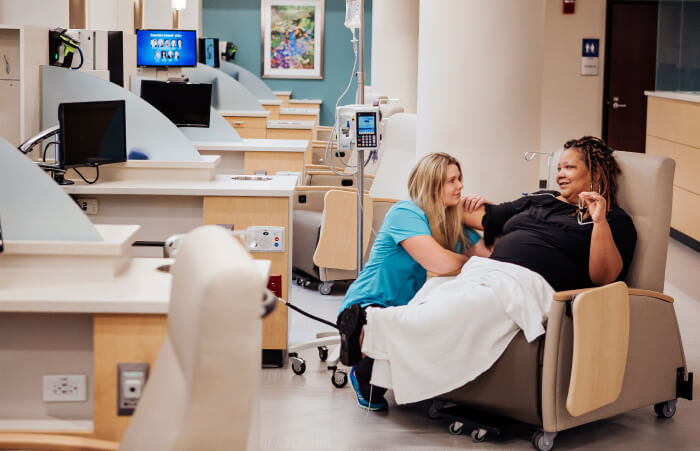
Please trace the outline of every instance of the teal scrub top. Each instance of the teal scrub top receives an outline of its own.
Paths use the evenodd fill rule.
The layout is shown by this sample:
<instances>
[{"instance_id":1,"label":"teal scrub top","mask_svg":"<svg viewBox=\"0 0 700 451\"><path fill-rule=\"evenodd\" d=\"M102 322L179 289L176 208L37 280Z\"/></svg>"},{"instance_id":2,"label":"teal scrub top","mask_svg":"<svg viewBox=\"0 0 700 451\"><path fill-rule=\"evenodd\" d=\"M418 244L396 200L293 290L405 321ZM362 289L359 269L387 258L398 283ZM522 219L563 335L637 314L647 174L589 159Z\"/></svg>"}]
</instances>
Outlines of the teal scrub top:
<instances>
[{"instance_id":1,"label":"teal scrub top","mask_svg":"<svg viewBox=\"0 0 700 451\"><path fill-rule=\"evenodd\" d=\"M361 307L376 305L387 307L405 305L410 301L426 281L426 270L410 256L400 243L411 237L424 235L431 236L429 223L424 212L413 201L400 201L393 206L386 215L372 247L368 261L356 280L349 287L339 311L340 313L352 304L359 303ZM479 241L480 236L471 229L465 228L467 239L471 245ZM462 249L459 243L455 251L459 253Z\"/></svg>"}]
</instances>

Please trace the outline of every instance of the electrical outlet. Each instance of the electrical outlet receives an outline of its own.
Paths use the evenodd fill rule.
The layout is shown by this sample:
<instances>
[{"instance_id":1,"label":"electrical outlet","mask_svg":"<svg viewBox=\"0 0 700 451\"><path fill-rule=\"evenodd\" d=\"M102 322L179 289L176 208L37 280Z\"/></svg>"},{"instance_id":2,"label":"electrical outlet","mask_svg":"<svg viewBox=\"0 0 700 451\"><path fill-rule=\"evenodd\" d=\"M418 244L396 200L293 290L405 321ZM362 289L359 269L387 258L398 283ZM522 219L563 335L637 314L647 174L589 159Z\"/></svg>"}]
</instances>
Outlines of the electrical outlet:
<instances>
[{"instance_id":1,"label":"electrical outlet","mask_svg":"<svg viewBox=\"0 0 700 451\"><path fill-rule=\"evenodd\" d=\"M43 375L43 402L66 402L87 401L86 391L87 380L86 375Z\"/></svg>"},{"instance_id":2,"label":"electrical outlet","mask_svg":"<svg viewBox=\"0 0 700 451\"><path fill-rule=\"evenodd\" d=\"M149 371L149 363L119 363L117 376L118 382L117 405L118 415L132 415L141 397L143 389L147 380Z\"/></svg>"},{"instance_id":3,"label":"electrical outlet","mask_svg":"<svg viewBox=\"0 0 700 451\"><path fill-rule=\"evenodd\" d=\"M252 252L283 252L285 248L285 231L284 227L274 226L249 226L246 230L246 241L248 249Z\"/></svg>"},{"instance_id":4,"label":"electrical outlet","mask_svg":"<svg viewBox=\"0 0 700 451\"><path fill-rule=\"evenodd\" d=\"M98 203L97 199L85 199L78 198L76 201L81 209L88 215L96 215L98 212Z\"/></svg>"}]
</instances>

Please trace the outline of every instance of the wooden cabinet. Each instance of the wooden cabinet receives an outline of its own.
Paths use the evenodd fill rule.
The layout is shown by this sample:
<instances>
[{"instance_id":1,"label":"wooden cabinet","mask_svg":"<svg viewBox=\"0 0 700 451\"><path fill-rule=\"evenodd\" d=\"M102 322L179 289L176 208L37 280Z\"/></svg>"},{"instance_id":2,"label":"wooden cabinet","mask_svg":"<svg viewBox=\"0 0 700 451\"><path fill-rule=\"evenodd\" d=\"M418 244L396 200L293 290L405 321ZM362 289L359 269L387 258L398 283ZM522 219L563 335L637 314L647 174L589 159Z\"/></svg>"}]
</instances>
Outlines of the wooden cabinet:
<instances>
[{"instance_id":1,"label":"wooden cabinet","mask_svg":"<svg viewBox=\"0 0 700 451\"><path fill-rule=\"evenodd\" d=\"M695 240L700 241L700 177L700 130L697 126L700 121L700 96L691 96L697 97L697 101L682 100L652 96L648 98L646 153L670 157L676 161L671 227Z\"/></svg>"},{"instance_id":2,"label":"wooden cabinet","mask_svg":"<svg viewBox=\"0 0 700 451\"><path fill-rule=\"evenodd\" d=\"M20 116L19 112L20 96L20 81L16 80L0 79L0 97L2 106L0 106L0 136L15 146L19 145L20 141Z\"/></svg>"}]
</instances>

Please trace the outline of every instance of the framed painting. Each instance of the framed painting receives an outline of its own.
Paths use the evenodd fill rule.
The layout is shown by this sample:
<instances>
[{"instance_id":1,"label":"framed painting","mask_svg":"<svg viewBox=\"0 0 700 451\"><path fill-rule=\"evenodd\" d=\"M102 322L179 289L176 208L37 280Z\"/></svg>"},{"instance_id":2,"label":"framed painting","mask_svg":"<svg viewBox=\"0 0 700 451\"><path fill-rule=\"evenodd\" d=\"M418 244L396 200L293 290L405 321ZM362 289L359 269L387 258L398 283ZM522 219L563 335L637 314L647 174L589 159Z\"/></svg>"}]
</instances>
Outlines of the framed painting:
<instances>
[{"instance_id":1,"label":"framed painting","mask_svg":"<svg viewBox=\"0 0 700 451\"><path fill-rule=\"evenodd\" d=\"M262 42L261 58L262 68L261 73L263 78L294 78L323 79L324 0L261 0L261 16Z\"/></svg>"}]
</instances>

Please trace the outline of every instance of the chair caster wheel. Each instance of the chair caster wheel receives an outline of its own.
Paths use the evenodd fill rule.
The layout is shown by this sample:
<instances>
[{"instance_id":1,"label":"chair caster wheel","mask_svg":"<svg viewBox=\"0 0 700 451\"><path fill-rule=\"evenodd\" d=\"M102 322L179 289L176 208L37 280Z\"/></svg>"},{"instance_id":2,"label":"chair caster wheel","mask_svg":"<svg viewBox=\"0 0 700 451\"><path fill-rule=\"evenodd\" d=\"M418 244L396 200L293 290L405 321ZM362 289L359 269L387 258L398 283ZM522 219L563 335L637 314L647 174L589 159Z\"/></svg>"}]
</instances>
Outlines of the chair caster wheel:
<instances>
[{"instance_id":1,"label":"chair caster wheel","mask_svg":"<svg viewBox=\"0 0 700 451\"><path fill-rule=\"evenodd\" d=\"M547 433L543 431L538 429L533 433L532 440L532 444L535 449L539 451L549 451L553 449L554 445L554 436L556 436L556 433Z\"/></svg>"},{"instance_id":2,"label":"chair caster wheel","mask_svg":"<svg viewBox=\"0 0 700 451\"><path fill-rule=\"evenodd\" d=\"M308 288L311 284L311 280L308 279L304 279L302 284L304 288Z\"/></svg>"},{"instance_id":3,"label":"chair caster wheel","mask_svg":"<svg viewBox=\"0 0 700 451\"><path fill-rule=\"evenodd\" d=\"M337 388L342 388L346 385L348 381L348 377L346 373L342 370L334 370L331 379L332 384Z\"/></svg>"},{"instance_id":4,"label":"chair caster wheel","mask_svg":"<svg viewBox=\"0 0 700 451\"><path fill-rule=\"evenodd\" d=\"M333 282L331 281L328 281L320 283L318 288L320 293L323 295L328 295L332 292Z\"/></svg>"},{"instance_id":5,"label":"chair caster wheel","mask_svg":"<svg viewBox=\"0 0 700 451\"><path fill-rule=\"evenodd\" d=\"M664 402L655 404L654 409L655 413L660 417L667 419L673 417L676 411L676 399Z\"/></svg>"},{"instance_id":6,"label":"chair caster wheel","mask_svg":"<svg viewBox=\"0 0 700 451\"><path fill-rule=\"evenodd\" d=\"M323 362L325 362L327 360L328 356L328 348L325 346L319 346L318 349L319 359Z\"/></svg>"},{"instance_id":7,"label":"chair caster wheel","mask_svg":"<svg viewBox=\"0 0 700 451\"><path fill-rule=\"evenodd\" d=\"M301 358L297 357L293 357L291 361L291 367L293 372L298 375L302 375L305 371L306 369L305 360Z\"/></svg>"},{"instance_id":8,"label":"chair caster wheel","mask_svg":"<svg viewBox=\"0 0 700 451\"><path fill-rule=\"evenodd\" d=\"M428 401L425 408L425 412L427 417L432 420L436 420L442 418L439 411L443 406L443 402L435 399Z\"/></svg>"},{"instance_id":9,"label":"chair caster wheel","mask_svg":"<svg viewBox=\"0 0 700 451\"><path fill-rule=\"evenodd\" d=\"M458 421L453 421L449 426L449 433L455 435L460 435L464 432L463 431L464 424Z\"/></svg>"},{"instance_id":10,"label":"chair caster wheel","mask_svg":"<svg viewBox=\"0 0 700 451\"><path fill-rule=\"evenodd\" d=\"M480 428L472 430L471 435L472 440L476 443L479 443L485 441L487 434L487 430Z\"/></svg>"}]
</instances>

